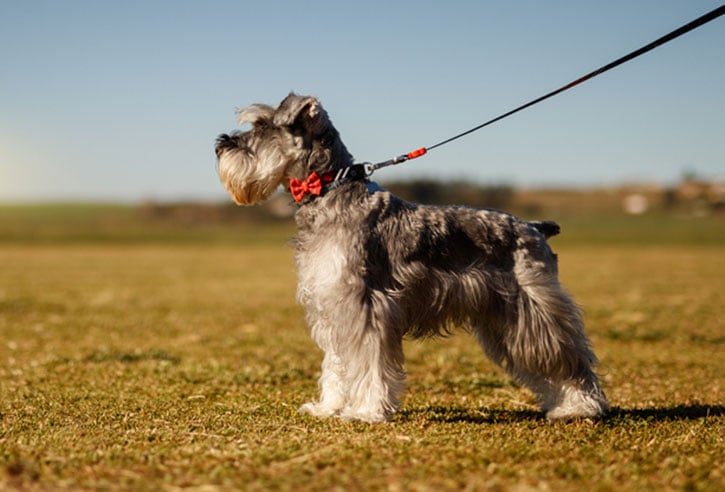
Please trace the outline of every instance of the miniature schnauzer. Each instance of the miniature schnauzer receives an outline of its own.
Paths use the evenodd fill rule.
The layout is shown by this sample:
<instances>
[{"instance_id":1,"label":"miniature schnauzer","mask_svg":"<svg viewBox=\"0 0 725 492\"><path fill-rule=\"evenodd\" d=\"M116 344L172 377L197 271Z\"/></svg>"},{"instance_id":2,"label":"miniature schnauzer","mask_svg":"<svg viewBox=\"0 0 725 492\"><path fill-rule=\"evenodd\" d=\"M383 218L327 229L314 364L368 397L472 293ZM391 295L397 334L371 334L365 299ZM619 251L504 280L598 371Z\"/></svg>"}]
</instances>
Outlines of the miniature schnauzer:
<instances>
[{"instance_id":1,"label":"miniature schnauzer","mask_svg":"<svg viewBox=\"0 0 725 492\"><path fill-rule=\"evenodd\" d=\"M290 94L276 107L256 104L238 111L239 123L252 123L251 131L220 135L215 143L220 179L236 203L246 205L262 201L283 185L298 204L295 216L299 236L293 241L299 278L297 299L304 307L314 341L324 351L319 400L304 404L299 411L321 417L334 416L371 422L387 421L398 410L406 379L402 341L405 336L419 338L448 334L453 327L461 327L473 334L489 358L532 391L549 419L568 419L603 415L609 406L593 368L598 363L583 329L582 313L558 282L557 259L546 240L560 231L555 222L526 222L500 211L459 206L438 207L409 203L370 183L366 166L355 163L317 98Z\"/></svg>"}]
</instances>

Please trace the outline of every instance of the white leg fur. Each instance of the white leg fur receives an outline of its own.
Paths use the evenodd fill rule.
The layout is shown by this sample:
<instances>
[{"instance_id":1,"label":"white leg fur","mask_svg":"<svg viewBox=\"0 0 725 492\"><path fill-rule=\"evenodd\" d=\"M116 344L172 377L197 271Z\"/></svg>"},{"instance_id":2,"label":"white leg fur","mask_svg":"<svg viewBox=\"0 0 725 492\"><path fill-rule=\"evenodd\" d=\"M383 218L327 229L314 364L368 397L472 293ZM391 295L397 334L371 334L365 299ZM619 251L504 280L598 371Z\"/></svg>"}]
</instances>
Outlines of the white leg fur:
<instances>
[{"instance_id":1,"label":"white leg fur","mask_svg":"<svg viewBox=\"0 0 725 492\"><path fill-rule=\"evenodd\" d=\"M563 420L601 416L609 409L609 403L598 385L592 385L587 389L584 385L573 380L561 383L552 383L546 400L541 403L549 420Z\"/></svg>"},{"instance_id":2,"label":"white leg fur","mask_svg":"<svg viewBox=\"0 0 725 492\"><path fill-rule=\"evenodd\" d=\"M341 418L360 420L368 422L380 422L388 420L398 408L400 404L398 397L404 390L405 382L405 375L402 369L402 350L385 345L378 333L373 330L369 329L363 338L361 347L355 352L350 352L350 357L348 361L347 382L349 391L347 404L341 414Z\"/></svg>"},{"instance_id":3,"label":"white leg fur","mask_svg":"<svg viewBox=\"0 0 725 492\"><path fill-rule=\"evenodd\" d=\"M359 420L374 423L388 420L399 407L399 396L405 389L405 375L402 369L402 349L393 350L389 347L384 347L374 330L367 330L356 350L347 350L347 357L344 361L333 351L328 348L322 363L322 374L319 380L320 396L319 401L306 403L300 408L300 412L320 417L326 417L337 415L344 419Z\"/></svg>"},{"instance_id":4,"label":"white leg fur","mask_svg":"<svg viewBox=\"0 0 725 492\"><path fill-rule=\"evenodd\" d=\"M332 350L325 353L322 365L322 374L318 383L320 391L320 397L319 401L306 403L300 407L300 412L319 417L328 417L336 414L344 407L346 399L346 393L344 385L344 367L339 357Z\"/></svg>"}]
</instances>

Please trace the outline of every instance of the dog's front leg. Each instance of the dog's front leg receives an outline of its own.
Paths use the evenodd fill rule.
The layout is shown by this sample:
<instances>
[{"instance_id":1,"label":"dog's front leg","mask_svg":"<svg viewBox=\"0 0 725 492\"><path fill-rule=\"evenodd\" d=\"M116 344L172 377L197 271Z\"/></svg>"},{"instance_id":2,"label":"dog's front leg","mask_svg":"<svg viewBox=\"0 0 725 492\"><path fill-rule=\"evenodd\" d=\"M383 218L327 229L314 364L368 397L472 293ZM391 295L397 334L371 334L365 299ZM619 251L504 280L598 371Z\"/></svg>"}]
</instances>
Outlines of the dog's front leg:
<instances>
[{"instance_id":1,"label":"dog's front leg","mask_svg":"<svg viewBox=\"0 0 725 492\"><path fill-rule=\"evenodd\" d=\"M388 421L400 406L399 398L404 391L406 375L403 368L404 358L402 347L402 339L390 325L373 318L353 345L348 347L342 355L342 360L345 367L346 386L349 391L346 404L340 415L344 419L350 419L371 422Z\"/></svg>"},{"instance_id":2,"label":"dog's front leg","mask_svg":"<svg viewBox=\"0 0 725 492\"><path fill-rule=\"evenodd\" d=\"M320 397L318 402L308 402L301 406L300 412L319 417L328 417L339 413L345 404L346 397L346 393L344 389L344 368L340 359L330 347L320 347L326 352L322 364L322 373L318 383L320 391Z\"/></svg>"}]
</instances>

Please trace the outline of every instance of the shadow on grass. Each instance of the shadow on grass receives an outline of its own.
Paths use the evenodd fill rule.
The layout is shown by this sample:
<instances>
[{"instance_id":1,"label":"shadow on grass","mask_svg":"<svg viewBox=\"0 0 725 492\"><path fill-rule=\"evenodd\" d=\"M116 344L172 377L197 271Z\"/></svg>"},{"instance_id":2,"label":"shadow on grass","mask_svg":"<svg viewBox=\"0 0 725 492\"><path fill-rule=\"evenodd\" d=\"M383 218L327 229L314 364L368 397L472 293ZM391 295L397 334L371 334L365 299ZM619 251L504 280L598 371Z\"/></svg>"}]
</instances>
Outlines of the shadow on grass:
<instances>
[{"instance_id":1,"label":"shadow on grass","mask_svg":"<svg viewBox=\"0 0 725 492\"><path fill-rule=\"evenodd\" d=\"M402 410L399 414L399 418L406 420L415 420L420 419L432 422L455 423L491 424L502 423L515 423L529 421L542 421L546 420L543 412L531 410L481 409L456 406L429 406ZM601 421L609 425L634 421L661 422L684 421L696 420L723 416L725 412L725 406L717 405L677 405L672 407L630 408L613 407Z\"/></svg>"},{"instance_id":2,"label":"shadow on grass","mask_svg":"<svg viewBox=\"0 0 725 492\"><path fill-rule=\"evenodd\" d=\"M470 408L458 406L426 406L415 408L405 409L400 412L398 418L405 420L416 420L420 419L432 422L449 423L461 423L484 424L505 423L544 420L544 413L533 410L479 409L481 408Z\"/></svg>"},{"instance_id":3,"label":"shadow on grass","mask_svg":"<svg viewBox=\"0 0 725 492\"><path fill-rule=\"evenodd\" d=\"M85 362L98 363L107 363L111 362L128 363L134 363L144 361L162 361L177 364L181 361L180 357L162 350L151 350L147 351L126 352L112 351L97 351L88 355L83 359Z\"/></svg>"},{"instance_id":4,"label":"shadow on grass","mask_svg":"<svg viewBox=\"0 0 725 492\"><path fill-rule=\"evenodd\" d=\"M615 424L619 422L632 420L657 422L678 421L696 420L713 417L722 417L725 413L725 406L719 405L678 405L670 407L636 408L627 408L613 407L605 417L604 422Z\"/></svg>"}]
</instances>

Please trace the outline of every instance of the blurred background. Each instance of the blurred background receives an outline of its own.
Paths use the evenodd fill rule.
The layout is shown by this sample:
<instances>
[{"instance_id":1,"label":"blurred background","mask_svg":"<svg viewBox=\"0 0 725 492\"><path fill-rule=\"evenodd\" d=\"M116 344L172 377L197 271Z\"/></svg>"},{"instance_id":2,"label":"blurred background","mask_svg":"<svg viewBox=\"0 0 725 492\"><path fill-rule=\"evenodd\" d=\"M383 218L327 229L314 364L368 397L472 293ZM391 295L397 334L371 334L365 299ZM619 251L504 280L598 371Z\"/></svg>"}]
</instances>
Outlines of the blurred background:
<instances>
[{"instance_id":1,"label":"blurred background","mask_svg":"<svg viewBox=\"0 0 725 492\"><path fill-rule=\"evenodd\" d=\"M213 145L216 135L236 129L234 109L256 102L276 104L290 91L319 96L356 160L377 162L422 146L428 146L541 96L673 30L719 5L719 1L505 2L344 2L144 1L42 1L0 3L0 202L4 237L73 235L73 220L61 227L61 217L84 217L93 223L93 234L116 234L134 222L154 231L160 223L178 224L180 231L238 222L287 221L292 210L283 195L262 206L242 210L231 205L217 178ZM724 20L720 18L606 74L404 165L379 171L374 179L408 199L428 203L460 203L511 210L528 217L564 218L586 215L721 217L725 193L725 96ZM51 215L59 231L33 232L33 223Z\"/></svg>"}]
</instances>

